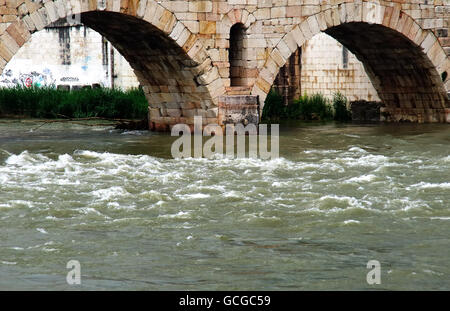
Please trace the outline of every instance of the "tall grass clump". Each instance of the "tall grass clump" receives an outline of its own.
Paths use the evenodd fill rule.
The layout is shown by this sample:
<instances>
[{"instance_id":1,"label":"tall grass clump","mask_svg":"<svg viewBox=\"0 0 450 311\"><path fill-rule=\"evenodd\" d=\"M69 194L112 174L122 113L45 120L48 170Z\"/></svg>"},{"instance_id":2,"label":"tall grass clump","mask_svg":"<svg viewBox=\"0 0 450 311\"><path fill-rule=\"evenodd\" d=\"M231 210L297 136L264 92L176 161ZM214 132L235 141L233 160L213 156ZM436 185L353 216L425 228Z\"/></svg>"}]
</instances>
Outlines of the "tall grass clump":
<instances>
[{"instance_id":1,"label":"tall grass clump","mask_svg":"<svg viewBox=\"0 0 450 311\"><path fill-rule=\"evenodd\" d=\"M119 89L97 88L92 89L86 88L71 91L58 89L47 87L39 88L34 86L30 88L18 87L12 88L0 88L0 116L14 116L16 115L37 118L59 118L63 116L73 118L94 117L142 119L146 117L148 109L148 105L142 89L132 89L124 91Z\"/></svg>"},{"instance_id":2,"label":"tall grass clump","mask_svg":"<svg viewBox=\"0 0 450 311\"><path fill-rule=\"evenodd\" d=\"M327 98L321 94L305 95L301 96L288 105L284 105L282 96L272 89L266 99L262 115L262 119L266 121L270 121L284 119L316 120L333 120L333 110Z\"/></svg>"},{"instance_id":3,"label":"tall grass clump","mask_svg":"<svg viewBox=\"0 0 450 311\"><path fill-rule=\"evenodd\" d=\"M287 106L287 114L290 118L308 120L333 120L333 113L328 101L322 94L314 94L310 96L305 94L296 100L293 101L293 103Z\"/></svg>"},{"instance_id":4,"label":"tall grass clump","mask_svg":"<svg viewBox=\"0 0 450 311\"><path fill-rule=\"evenodd\" d=\"M351 112L348 110L347 105L348 101L346 97L342 94L338 92L333 95L333 97L334 119L338 121L349 121L352 119Z\"/></svg>"},{"instance_id":5,"label":"tall grass clump","mask_svg":"<svg viewBox=\"0 0 450 311\"><path fill-rule=\"evenodd\" d=\"M264 108L262 114L262 120L272 121L276 121L285 116L285 110L286 108L283 102L283 97L277 92L273 89L271 89L267 96L264 104Z\"/></svg>"}]
</instances>

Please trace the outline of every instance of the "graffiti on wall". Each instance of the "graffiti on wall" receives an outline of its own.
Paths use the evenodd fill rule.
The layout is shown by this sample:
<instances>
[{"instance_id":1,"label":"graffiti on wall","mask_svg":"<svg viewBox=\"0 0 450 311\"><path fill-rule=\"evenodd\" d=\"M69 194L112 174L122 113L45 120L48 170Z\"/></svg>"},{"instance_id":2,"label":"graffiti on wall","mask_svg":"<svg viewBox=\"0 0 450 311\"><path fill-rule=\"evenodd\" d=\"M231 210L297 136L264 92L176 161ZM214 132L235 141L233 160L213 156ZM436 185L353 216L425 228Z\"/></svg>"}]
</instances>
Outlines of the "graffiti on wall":
<instances>
[{"instance_id":1,"label":"graffiti on wall","mask_svg":"<svg viewBox=\"0 0 450 311\"><path fill-rule=\"evenodd\" d=\"M56 79L54 78L50 69L46 68L41 72L34 71L27 73L17 72L11 69L5 70L0 77L0 87L12 87L16 86L29 87L33 86L41 87L43 86L54 87L56 83Z\"/></svg>"},{"instance_id":2,"label":"graffiti on wall","mask_svg":"<svg viewBox=\"0 0 450 311\"><path fill-rule=\"evenodd\" d=\"M58 70L61 68L53 68L53 71L47 68L42 70L38 68L33 68L34 70L26 72L25 66L10 66L10 68L6 68L0 76L0 88L5 87L9 88L14 87L49 87L55 88L62 87L70 88L75 87L92 86L93 84L102 86L109 85L101 79L99 79L97 74L94 79L90 78L95 75L85 72L90 68L80 68L84 71L78 71ZM71 67L76 69L76 66Z\"/></svg>"}]
</instances>

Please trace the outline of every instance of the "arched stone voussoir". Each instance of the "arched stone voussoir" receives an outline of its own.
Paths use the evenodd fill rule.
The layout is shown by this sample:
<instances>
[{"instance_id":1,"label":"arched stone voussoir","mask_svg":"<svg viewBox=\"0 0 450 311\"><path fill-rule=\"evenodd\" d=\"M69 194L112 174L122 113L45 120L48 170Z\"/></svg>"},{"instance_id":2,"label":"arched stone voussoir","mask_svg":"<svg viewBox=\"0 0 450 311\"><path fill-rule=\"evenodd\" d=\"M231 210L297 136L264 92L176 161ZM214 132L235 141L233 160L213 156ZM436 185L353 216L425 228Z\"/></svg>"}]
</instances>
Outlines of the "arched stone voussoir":
<instances>
[{"instance_id":1,"label":"arched stone voussoir","mask_svg":"<svg viewBox=\"0 0 450 311\"><path fill-rule=\"evenodd\" d=\"M233 8L226 14L225 14L220 22L230 27L235 24L239 23L243 24L245 28L247 28L256 21L256 19L253 14L248 11L248 10L240 8L236 9L237 8Z\"/></svg>"},{"instance_id":2,"label":"arched stone voussoir","mask_svg":"<svg viewBox=\"0 0 450 311\"><path fill-rule=\"evenodd\" d=\"M6 33L11 37L19 47L19 48L23 46L30 38L31 34L22 20L17 20L9 25L6 29Z\"/></svg>"},{"instance_id":3,"label":"arched stone voussoir","mask_svg":"<svg viewBox=\"0 0 450 311\"><path fill-rule=\"evenodd\" d=\"M379 3L369 2L363 2L362 5L362 16L361 21L364 22L371 24L382 24L384 17L385 10L385 6L380 5Z\"/></svg>"},{"instance_id":4,"label":"arched stone voussoir","mask_svg":"<svg viewBox=\"0 0 450 311\"><path fill-rule=\"evenodd\" d=\"M152 0L147 0L146 8L144 15L142 19L146 21L160 30L164 33L169 34L173 29L178 21L176 17L173 13L166 9L160 4ZM140 0L145 2L146 0Z\"/></svg>"}]
</instances>

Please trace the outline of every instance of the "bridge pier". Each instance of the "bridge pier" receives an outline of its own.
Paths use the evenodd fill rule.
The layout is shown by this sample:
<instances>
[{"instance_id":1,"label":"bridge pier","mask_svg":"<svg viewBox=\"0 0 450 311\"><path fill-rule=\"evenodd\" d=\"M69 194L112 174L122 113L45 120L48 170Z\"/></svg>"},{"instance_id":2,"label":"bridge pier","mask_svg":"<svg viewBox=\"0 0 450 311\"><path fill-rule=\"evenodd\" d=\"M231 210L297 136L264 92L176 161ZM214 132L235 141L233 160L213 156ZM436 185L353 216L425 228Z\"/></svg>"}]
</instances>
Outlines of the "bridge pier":
<instances>
[{"instance_id":1,"label":"bridge pier","mask_svg":"<svg viewBox=\"0 0 450 311\"><path fill-rule=\"evenodd\" d=\"M206 114L197 114L196 116L202 116L203 127L209 124L217 124L223 127L227 124L244 124L242 125L253 124L258 125L260 120L260 111L259 96L255 95L225 95L218 98L218 112L217 117L212 117ZM153 131L157 131L161 132L170 131L173 126L177 124L187 124L193 131L194 120L194 116L161 117L157 119L151 117L151 111L149 114L149 129Z\"/></svg>"},{"instance_id":2,"label":"bridge pier","mask_svg":"<svg viewBox=\"0 0 450 311\"><path fill-rule=\"evenodd\" d=\"M219 106L218 125L224 126L227 124L244 124L242 125L253 124L258 125L260 120L260 112L259 97L256 95L226 95L219 98Z\"/></svg>"}]
</instances>

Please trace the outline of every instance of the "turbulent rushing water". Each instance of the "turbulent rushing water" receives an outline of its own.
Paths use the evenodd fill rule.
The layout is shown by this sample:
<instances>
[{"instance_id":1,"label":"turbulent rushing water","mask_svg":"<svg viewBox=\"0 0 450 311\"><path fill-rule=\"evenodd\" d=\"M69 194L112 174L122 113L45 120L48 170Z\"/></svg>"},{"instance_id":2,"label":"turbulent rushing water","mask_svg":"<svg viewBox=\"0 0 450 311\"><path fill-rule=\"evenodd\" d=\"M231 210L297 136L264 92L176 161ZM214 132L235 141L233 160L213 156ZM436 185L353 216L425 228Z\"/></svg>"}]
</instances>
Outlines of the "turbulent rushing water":
<instances>
[{"instance_id":1,"label":"turbulent rushing water","mask_svg":"<svg viewBox=\"0 0 450 311\"><path fill-rule=\"evenodd\" d=\"M446 125L286 125L281 127L280 158L268 161L252 159L170 159L170 148L173 138L168 135L140 132L121 133L107 128L92 128L75 125L46 125L32 132L38 124L22 123L0 124L0 289L77 289L66 284L67 262L72 259L81 261L82 289L218 290L388 289L450 289L450 127ZM367 262L373 259L381 262L381 285L367 285Z\"/></svg>"}]
</instances>

